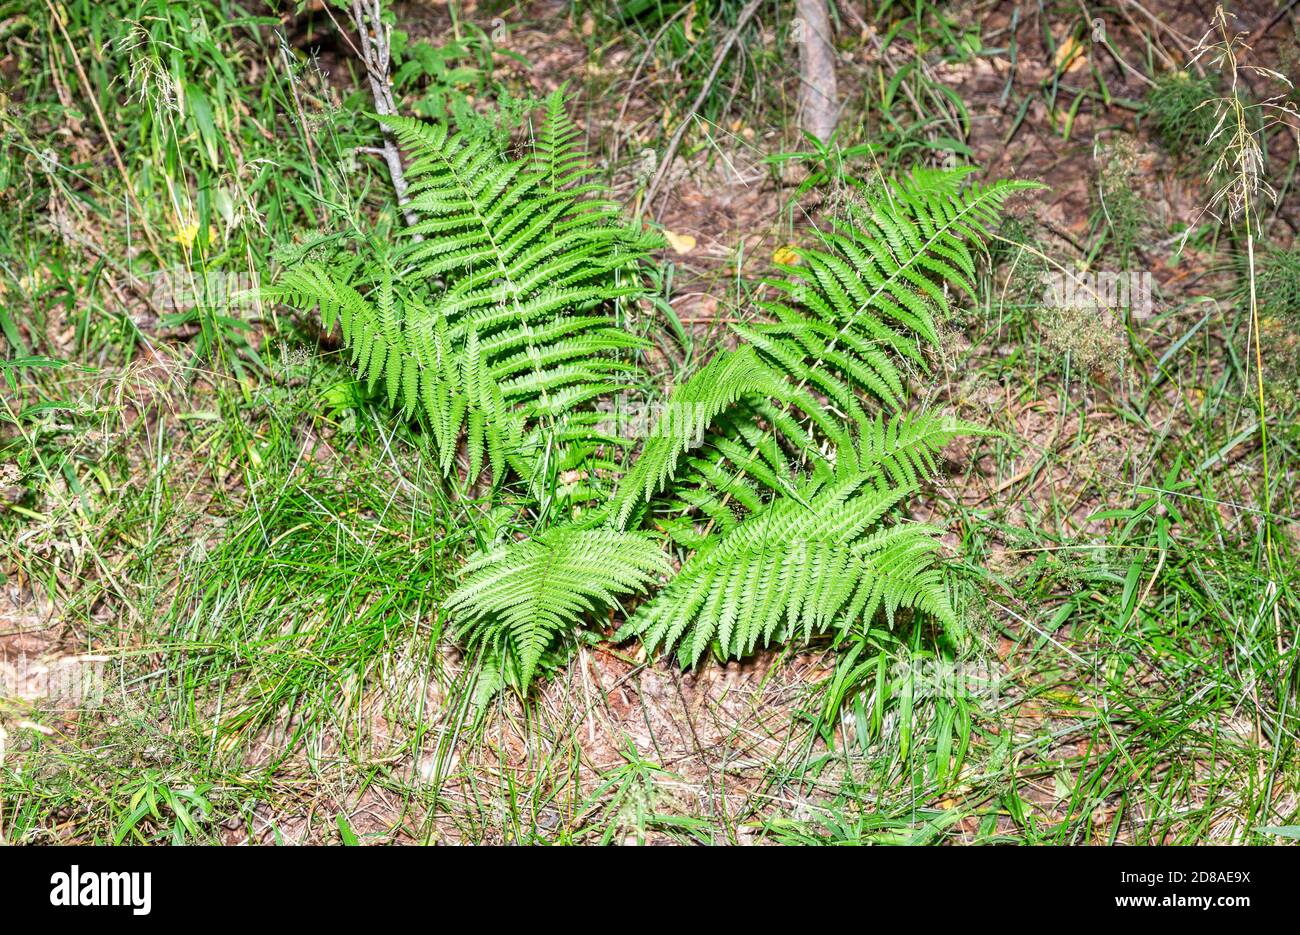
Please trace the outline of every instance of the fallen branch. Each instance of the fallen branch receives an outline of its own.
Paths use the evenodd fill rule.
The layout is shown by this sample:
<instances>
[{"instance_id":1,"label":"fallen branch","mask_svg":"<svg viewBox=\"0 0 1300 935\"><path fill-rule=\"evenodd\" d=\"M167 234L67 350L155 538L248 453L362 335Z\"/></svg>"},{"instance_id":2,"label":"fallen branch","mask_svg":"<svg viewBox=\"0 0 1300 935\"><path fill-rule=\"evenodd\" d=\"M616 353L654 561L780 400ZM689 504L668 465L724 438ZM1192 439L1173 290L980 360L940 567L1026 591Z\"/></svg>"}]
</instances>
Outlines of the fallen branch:
<instances>
[{"instance_id":1,"label":"fallen branch","mask_svg":"<svg viewBox=\"0 0 1300 935\"><path fill-rule=\"evenodd\" d=\"M384 116L396 115L397 111L390 84L391 42L391 26L383 23L381 17L382 9L380 0L353 0L351 14L359 35L361 44L358 52L362 58L370 85L376 112ZM406 207L410 202L400 151L390 130L385 125L382 129L383 137L383 156L388 168L397 200L408 226L414 225L417 219L414 213Z\"/></svg>"},{"instance_id":2,"label":"fallen branch","mask_svg":"<svg viewBox=\"0 0 1300 935\"><path fill-rule=\"evenodd\" d=\"M826 0L796 0L796 36L799 48L800 82L800 110L801 126L804 131L825 143L830 141L838 122L838 99L834 49Z\"/></svg>"},{"instance_id":3,"label":"fallen branch","mask_svg":"<svg viewBox=\"0 0 1300 935\"><path fill-rule=\"evenodd\" d=\"M645 207L649 209L672 162L686 130L705 101L720 70L722 65L741 32L761 4L764 0L751 0L740 12L736 23L718 47L711 69L700 91L686 115L674 133L648 189L644 201Z\"/></svg>"}]
</instances>

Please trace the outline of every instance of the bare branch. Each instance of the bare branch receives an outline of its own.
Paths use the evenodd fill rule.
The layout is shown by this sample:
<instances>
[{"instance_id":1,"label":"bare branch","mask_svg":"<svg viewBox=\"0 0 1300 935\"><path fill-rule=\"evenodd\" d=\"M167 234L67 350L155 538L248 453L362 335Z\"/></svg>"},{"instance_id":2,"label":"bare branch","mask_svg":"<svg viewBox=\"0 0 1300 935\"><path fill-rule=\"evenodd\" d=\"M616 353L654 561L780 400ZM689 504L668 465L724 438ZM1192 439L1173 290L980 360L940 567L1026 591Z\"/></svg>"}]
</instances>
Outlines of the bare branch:
<instances>
[{"instance_id":1,"label":"bare branch","mask_svg":"<svg viewBox=\"0 0 1300 935\"><path fill-rule=\"evenodd\" d=\"M383 23L381 17L381 0L352 0L352 17L360 38L359 49L371 88L376 112L381 115L393 115L397 113L390 82L391 27ZM388 168L398 203L404 209L403 214L408 226L414 225L417 219L414 213L406 207L410 202L400 151L390 130L383 127L383 155Z\"/></svg>"},{"instance_id":2,"label":"bare branch","mask_svg":"<svg viewBox=\"0 0 1300 935\"><path fill-rule=\"evenodd\" d=\"M834 49L826 0L796 0L796 37L799 44L801 125L804 130L824 142L828 142L835 131L839 113Z\"/></svg>"},{"instance_id":3,"label":"bare branch","mask_svg":"<svg viewBox=\"0 0 1300 935\"><path fill-rule=\"evenodd\" d=\"M677 127L646 193L644 204L648 211L668 171L687 128L694 121L699 110L703 105L726 58L741 32L761 4L763 0L750 0L737 17L736 23L717 48L710 72L687 114Z\"/></svg>"}]
</instances>

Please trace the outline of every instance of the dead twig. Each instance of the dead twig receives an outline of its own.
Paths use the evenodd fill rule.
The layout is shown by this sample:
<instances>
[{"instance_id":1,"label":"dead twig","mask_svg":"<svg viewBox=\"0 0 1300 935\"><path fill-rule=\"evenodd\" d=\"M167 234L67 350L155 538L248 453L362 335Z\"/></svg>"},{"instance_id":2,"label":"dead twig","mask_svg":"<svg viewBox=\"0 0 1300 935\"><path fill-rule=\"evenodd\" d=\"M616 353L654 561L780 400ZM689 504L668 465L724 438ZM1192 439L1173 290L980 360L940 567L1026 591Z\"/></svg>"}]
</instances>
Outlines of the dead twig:
<instances>
[{"instance_id":1,"label":"dead twig","mask_svg":"<svg viewBox=\"0 0 1300 935\"><path fill-rule=\"evenodd\" d=\"M649 209L671 165L686 130L704 103L724 61L744 28L764 0L751 0L741 11L734 26L719 45L710 71L699 93L673 135L645 196L644 204Z\"/></svg>"},{"instance_id":2,"label":"dead twig","mask_svg":"<svg viewBox=\"0 0 1300 935\"><path fill-rule=\"evenodd\" d=\"M826 0L796 0L796 22L800 72L800 109L801 125L804 131L825 143L831 139L838 122L838 100L834 49Z\"/></svg>"},{"instance_id":3,"label":"dead twig","mask_svg":"<svg viewBox=\"0 0 1300 935\"><path fill-rule=\"evenodd\" d=\"M382 116L390 116L398 113L392 93L390 79L391 47L391 27L381 21L381 0L353 0L351 14L360 37L360 46L357 50L363 61L372 92L376 112ZM408 207L410 200L400 152L391 130L386 126L382 127L383 142L383 156L388 168L398 203L408 226L416 225L417 217Z\"/></svg>"}]
</instances>

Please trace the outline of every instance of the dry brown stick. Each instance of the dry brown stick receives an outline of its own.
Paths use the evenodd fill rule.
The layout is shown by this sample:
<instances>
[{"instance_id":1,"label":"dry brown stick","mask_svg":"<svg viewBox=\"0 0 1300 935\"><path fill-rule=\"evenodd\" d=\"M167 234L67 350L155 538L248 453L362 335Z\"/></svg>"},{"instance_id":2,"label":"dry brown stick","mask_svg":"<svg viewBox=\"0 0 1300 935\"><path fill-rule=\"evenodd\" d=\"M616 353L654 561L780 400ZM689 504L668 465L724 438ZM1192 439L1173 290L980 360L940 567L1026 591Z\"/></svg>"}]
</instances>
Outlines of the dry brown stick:
<instances>
[{"instance_id":1,"label":"dry brown stick","mask_svg":"<svg viewBox=\"0 0 1300 935\"><path fill-rule=\"evenodd\" d=\"M352 0L352 16L360 37L360 51L371 88L376 112L384 116L396 115L397 111L390 84L391 40L391 27L381 22L381 0ZM401 157L394 135L387 126L382 126L384 157L398 202L408 227L417 223L417 216L407 207L410 200Z\"/></svg>"},{"instance_id":2,"label":"dry brown stick","mask_svg":"<svg viewBox=\"0 0 1300 935\"><path fill-rule=\"evenodd\" d=\"M870 32L871 28L862 15L851 2L847 2L847 0L836 0L837 4L837 8L843 18L853 20L852 24L859 32L859 34L866 34Z\"/></svg>"},{"instance_id":3,"label":"dry brown stick","mask_svg":"<svg viewBox=\"0 0 1300 935\"><path fill-rule=\"evenodd\" d=\"M829 142L838 124L838 100L834 50L826 0L796 0L796 21L799 56L800 85L799 104L802 129L824 143Z\"/></svg>"},{"instance_id":4,"label":"dry brown stick","mask_svg":"<svg viewBox=\"0 0 1300 935\"><path fill-rule=\"evenodd\" d=\"M1275 25L1283 19L1300 0L1291 0L1276 11L1272 17L1252 34L1247 44L1252 45L1266 34Z\"/></svg>"},{"instance_id":5,"label":"dry brown stick","mask_svg":"<svg viewBox=\"0 0 1300 935\"><path fill-rule=\"evenodd\" d=\"M647 208L651 206L661 184L665 177L686 130L705 101L722 65L741 32L764 0L751 0L740 12L736 23L718 47L711 69L700 91L688 112L674 133L645 196L644 203Z\"/></svg>"},{"instance_id":6,"label":"dry brown stick","mask_svg":"<svg viewBox=\"0 0 1300 935\"><path fill-rule=\"evenodd\" d=\"M1177 70L1179 66L1160 43L1156 33L1164 32L1177 42L1187 48L1195 44L1195 40L1179 31L1152 13L1135 0L1125 0L1120 12L1140 37L1144 32L1127 10L1130 8L1142 14L1152 25L1151 36L1155 41L1152 47L1171 69ZM1193 66L1199 75L1204 75L1200 62L1192 62Z\"/></svg>"},{"instance_id":7,"label":"dry brown stick","mask_svg":"<svg viewBox=\"0 0 1300 935\"><path fill-rule=\"evenodd\" d=\"M628 91L623 100L615 125L615 130L611 160L611 164L617 161L623 121L625 117L634 91L641 73L646 63L657 48L660 39L676 20L692 9L690 5L685 5L666 20L650 41L638 62L629 81Z\"/></svg>"}]
</instances>

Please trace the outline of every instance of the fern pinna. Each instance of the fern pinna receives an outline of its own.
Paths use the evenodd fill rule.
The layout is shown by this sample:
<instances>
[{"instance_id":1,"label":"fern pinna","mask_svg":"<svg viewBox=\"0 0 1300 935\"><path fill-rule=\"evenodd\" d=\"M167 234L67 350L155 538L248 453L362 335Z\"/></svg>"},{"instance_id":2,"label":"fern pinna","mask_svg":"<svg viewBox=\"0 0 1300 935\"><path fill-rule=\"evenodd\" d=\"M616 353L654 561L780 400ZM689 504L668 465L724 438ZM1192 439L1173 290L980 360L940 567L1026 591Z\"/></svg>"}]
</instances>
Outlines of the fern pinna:
<instances>
[{"instance_id":1,"label":"fern pinna","mask_svg":"<svg viewBox=\"0 0 1300 935\"><path fill-rule=\"evenodd\" d=\"M967 185L964 172L920 172L865 194L823 237L821 248L798 251L800 263L769 283L779 300L762 304L767 321L734 327L743 346L720 354L676 391L609 504L604 522L637 542L659 531L688 550L680 570L657 596L639 605L619 631L619 638L641 637L651 649L674 648L683 664L695 664L710 647L722 657L741 657L772 641L850 627L883 609L890 620L901 607L925 612L954 627L958 623L939 564L937 529L923 524L885 521L889 512L937 472L936 455L955 436L981 430L943 415L901 415L904 387L899 360L924 367L923 346L937 342L936 316L947 313L953 289L973 296L977 251L1007 198L1025 184ZM480 593L484 581L508 596L527 585L508 568L514 546L506 547L497 565L475 566L461 593ZM494 620L514 605L460 601L457 606L470 621ZM612 577L599 581L607 604L617 595Z\"/></svg>"},{"instance_id":2,"label":"fern pinna","mask_svg":"<svg viewBox=\"0 0 1300 935\"><path fill-rule=\"evenodd\" d=\"M599 188L585 180L586 165L574 144L577 134L558 92L549 99L546 120L530 152L512 159L489 134L397 117L381 117L412 157L407 172L411 200L407 207L418 219L395 245L376 244L366 257L332 268L308 261L285 272L273 291L275 297L306 310L319 306L326 329L338 322L359 375L407 413L425 418L444 472L450 470L459 451L465 451L471 481L487 463L498 481L508 465L536 486L565 469L575 455L592 451L600 416L592 403L619 390L632 366L628 353L644 343L620 327L609 309L612 301L640 293L640 279L626 272L660 241L620 222L615 207L593 196Z\"/></svg>"}]
</instances>

